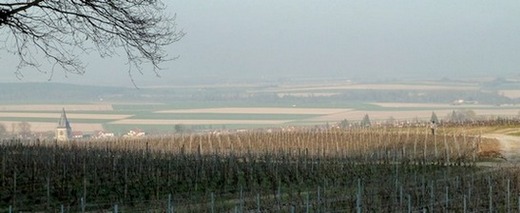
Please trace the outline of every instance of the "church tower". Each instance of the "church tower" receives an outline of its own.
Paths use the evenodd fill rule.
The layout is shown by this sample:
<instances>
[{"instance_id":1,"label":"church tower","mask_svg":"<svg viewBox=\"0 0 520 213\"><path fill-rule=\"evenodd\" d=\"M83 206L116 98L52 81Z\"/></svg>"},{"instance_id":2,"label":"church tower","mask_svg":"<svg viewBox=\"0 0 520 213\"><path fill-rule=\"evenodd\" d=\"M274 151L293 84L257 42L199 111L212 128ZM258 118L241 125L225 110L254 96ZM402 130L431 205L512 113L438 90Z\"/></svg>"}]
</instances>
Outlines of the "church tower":
<instances>
[{"instance_id":1,"label":"church tower","mask_svg":"<svg viewBox=\"0 0 520 213\"><path fill-rule=\"evenodd\" d=\"M72 132L70 124L66 116L65 110L63 109L62 108L62 113L60 119L58 123L58 127L56 129L55 137L57 141L69 141L72 137Z\"/></svg>"}]
</instances>

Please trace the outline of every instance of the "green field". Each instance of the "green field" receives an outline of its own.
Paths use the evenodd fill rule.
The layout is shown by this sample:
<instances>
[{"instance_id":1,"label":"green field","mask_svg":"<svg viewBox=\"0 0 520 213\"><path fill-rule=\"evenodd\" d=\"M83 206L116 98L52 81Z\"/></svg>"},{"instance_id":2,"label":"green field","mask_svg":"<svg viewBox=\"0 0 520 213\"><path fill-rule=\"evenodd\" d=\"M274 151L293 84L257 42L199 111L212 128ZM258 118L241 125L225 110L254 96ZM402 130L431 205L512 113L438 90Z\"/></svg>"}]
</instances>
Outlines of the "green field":
<instances>
[{"instance_id":1,"label":"green field","mask_svg":"<svg viewBox=\"0 0 520 213\"><path fill-rule=\"evenodd\" d=\"M279 102L266 104L258 103L249 103L241 101L231 102L209 102L199 101L168 103L113 103L110 110L88 110L89 106L96 108L96 104L83 103L74 103L77 105L84 106L85 110L67 110L69 119L73 126L77 124L96 124L104 127L108 131L112 131L120 135L131 129L141 129L148 132L160 134L171 133L175 125L182 125L184 130L192 132L213 129L240 129L298 126L333 125L345 119L351 122L356 122L362 119L363 115L368 114L372 120L378 122L385 121L393 117L398 120L406 119L411 120L418 119L427 120L433 111L437 111L440 119L442 119L454 110L466 109L479 111L485 110L505 116L514 116L519 115L514 105L502 107L490 105L466 106L455 106L447 104L424 104L420 105L409 104L404 107L395 107L379 105L375 103L357 102L349 102L345 100L339 100L335 102L320 102L312 103L301 100L297 102L289 100L284 100ZM53 131L53 123L57 123L60 111L40 111L35 104L34 109L21 111L17 110L9 111L1 111L11 116L0 116L0 122L7 126L13 123L27 122L40 129L34 131ZM204 112L204 108L209 110L220 108L236 109L240 111L220 112L216 113ZM324 113L323 110L338 109L338 113ZM153 120L162 121L168 121L169 124L153 124ZM263 121L282 121L282 124L274 123L268 125ZM194 125L185 125L180 121L193 121ZM258 112L263 109L273 109L272 112ZM76 131L93 131L94 126L88 130L74 129ZM190 109L199 109L200 113L190 112ZM148 124L139 124L139 120L146 120ZM111 118L107 116L117 116L122 118ZM29 105L20 105L27 109ZM46 117L37 117L44 113ZM55 118L49 115L56 114ZM158 112L173 111L167 113ZM181 114L178 110L184 110ZM60 108L58 104L54 107ZM280 109L279 113L275 109ZM298 113L299 109L303 113ZM20 117L15 116L20 113ZM87 117L92 114L92 118ZM179 123L174 122L179 119ZM208 120L208 124L203 123Z\"/></svg>"}]
</instances>

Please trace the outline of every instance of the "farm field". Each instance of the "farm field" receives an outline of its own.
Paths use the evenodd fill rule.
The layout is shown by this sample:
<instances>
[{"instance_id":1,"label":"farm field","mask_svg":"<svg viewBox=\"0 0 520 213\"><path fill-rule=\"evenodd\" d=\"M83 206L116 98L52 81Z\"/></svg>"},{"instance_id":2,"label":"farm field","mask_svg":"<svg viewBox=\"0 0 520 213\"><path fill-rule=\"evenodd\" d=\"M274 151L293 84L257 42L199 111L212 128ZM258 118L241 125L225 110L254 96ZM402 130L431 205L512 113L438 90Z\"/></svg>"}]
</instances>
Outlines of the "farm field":
<instances>
[{"instance_id":1,"label":"farm field","mask_svg":"<svg viewBox=\"0 0 520 213\"><path fill-rule=\"evenodd\" d=\"M0 111L59 111L65 108L70 111L112 111L113 109L111 104L65 104L61 105L51 104L25 104L21 105L17 104L12 104L10 105L0 105Z\"/></svg>"},{"instance_id":2,"label":"farm field","mask_svg":"<svg viewBox=\"0 0 520 213\"><path fill-rule=\"evenodd\" d=\"M520 90L501 90L498 92L505 96L511 98L520 98Z\"/></svg>"},{"instance_id":3,"label":"farm field","mask_svg":"<svg viewBox=\"0 0 520 213\"><path fill-rule=\"evenodd\" d=\"M209 108L207 103L196 105L192 108L187 108L182 104L153 103L113 104L104 103L102 104L79 104L57 105L46 104L40 105L0 105L0 124L6 126L8 130L16 123L25 122L29 123L35 132L44 132L53 131L58 120L62 109L66 110L72 127L75 131L92 132L97 130L116 131L120 134L124 133L123 127L133 129L137 128L147 131L172 131L174 125L192 126L204 129L211 128L231 127L236 128L259 128L310 125L323 125L327 123L334 124L345 119L354 122L361 120L365 114L369 114L371 121L380 122L390 119L405 120L428 120L433 111L442 119L455 110L471 109L477 116L502 116L506 117L517 116L520 111L516 106L470 105L453 105L441 103L424 104L420 103L361 103L345 104L341 106L317 107L310 105L301 104L290 106L251 105L245 106L237 106L232 103L228 105L221 103Z\"/></svg>"},{"instance_id":4,"label":"farm field","mask_svg":"<svg viewBox=\"0 0 520 213\"><path fill-rule=\"evenodd\" d=\"M54 132L57 126L57 122L42 122L32 121L27 123L31 124L30 125L32 131L36 133L50 132ZM103 125L99 123L76 123L72 125L74 129L83 131L88 132L92 132L96 131L101 130L103 129ZM13 126L17 126L22 121L1 121L0 123L4 125L6 127L7 131L13 131L11 130Z\"/></svg>"},{"instance_id":5,"label":"farm field","mask_svg":"<svg viewBox=\"0 0 520 213\"><path fill-rule=\"evenodd\" d=\"M373 89L382 90L474 90L478 88L478 86L469 84L455 85L448 84L444 85L440 84L369 84L347 83L343 83L336 85L325 85L321 84L313 85L306 85L286 86L275 89L273 91L285 93L290 92L295 92L332 91L330 92L341 90L369 90Z\"/></svg>"}]
</instances>

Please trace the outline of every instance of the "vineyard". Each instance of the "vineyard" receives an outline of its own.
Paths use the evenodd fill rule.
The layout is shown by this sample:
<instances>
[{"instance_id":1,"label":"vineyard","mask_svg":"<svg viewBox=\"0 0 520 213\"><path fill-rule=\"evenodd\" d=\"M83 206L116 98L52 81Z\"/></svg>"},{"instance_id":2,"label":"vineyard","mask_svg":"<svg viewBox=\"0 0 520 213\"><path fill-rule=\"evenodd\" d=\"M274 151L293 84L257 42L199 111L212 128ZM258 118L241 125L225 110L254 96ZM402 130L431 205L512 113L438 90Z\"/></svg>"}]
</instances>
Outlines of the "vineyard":
<instances>
[{"instance_id":1,"label":"vineyard","mask_svg":"<svg viewBox=\"0 0 520 213\"><path fill-rule=\"evenodd\" d=\"M354 212L497 212L520 211L520 177L518 168L483 167L475 165L484 158L481 151L482 145L496 142L476 135L455 134L437 134L433 136L425 128L409 128L405 130L392 130L384 128L333 130L301 130L290 132L253 132L226 134L194 134L142 140L122 140L58 143L45 141L3 141L0 147L0 211L105 212L109 211L136 212Z\"/></svg>"}]
</instances>

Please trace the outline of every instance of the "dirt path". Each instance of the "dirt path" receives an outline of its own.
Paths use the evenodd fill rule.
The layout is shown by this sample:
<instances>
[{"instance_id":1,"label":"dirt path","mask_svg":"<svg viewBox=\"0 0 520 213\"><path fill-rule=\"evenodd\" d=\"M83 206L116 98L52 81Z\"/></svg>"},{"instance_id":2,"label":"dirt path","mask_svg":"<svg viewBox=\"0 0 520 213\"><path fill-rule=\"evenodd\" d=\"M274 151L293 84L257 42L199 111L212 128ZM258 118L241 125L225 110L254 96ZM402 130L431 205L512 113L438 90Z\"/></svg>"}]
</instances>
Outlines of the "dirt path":
<instances>
[{"instance_id":1,"label":"dirt path","mask_svg":"<svg viewBox=\"0 0 520 213\"><path fill-rule=\"evenodd\" d=\"M499 152L500 152L503 157L507 159L507 162L513 163L517 164L520 163L520 137L507 135L503 134L488 134L490 135L485 135L484 137L497 139L499 143L499 150L495 150Z\"/></svg>"}]
</instances>

